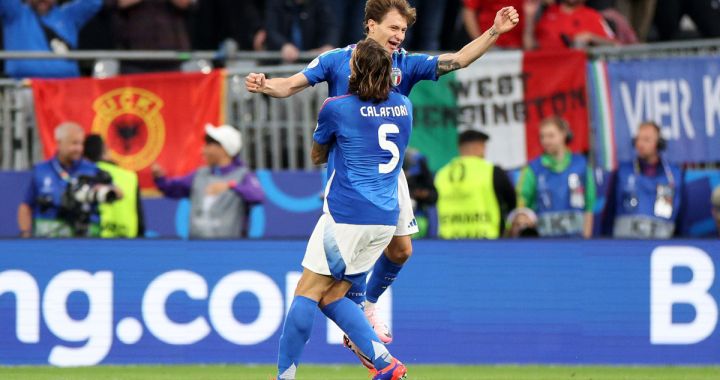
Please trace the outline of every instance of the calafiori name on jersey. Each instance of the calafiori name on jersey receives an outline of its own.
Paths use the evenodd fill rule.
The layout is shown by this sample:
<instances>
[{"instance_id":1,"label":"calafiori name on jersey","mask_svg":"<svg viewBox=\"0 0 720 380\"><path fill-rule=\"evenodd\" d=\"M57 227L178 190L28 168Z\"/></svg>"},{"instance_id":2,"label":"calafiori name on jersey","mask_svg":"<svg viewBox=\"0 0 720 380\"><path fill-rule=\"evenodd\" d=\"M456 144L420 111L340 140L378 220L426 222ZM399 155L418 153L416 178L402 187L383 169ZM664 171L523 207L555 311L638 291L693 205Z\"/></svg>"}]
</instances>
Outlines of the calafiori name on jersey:
<instances>
[{"instance_id":1,"label":"calafiori name on jersey","mask_svg":"<svg viewBox=\"0 0 720 380\"><path fill-rule=\"evenodd\" d=\"M401 105L389 107L391 106L384 107L368 106L364 106L360 108L360 112L363 117L395 117L408 116L409 114L406 105Z\"/></svg>"}]
</instances>

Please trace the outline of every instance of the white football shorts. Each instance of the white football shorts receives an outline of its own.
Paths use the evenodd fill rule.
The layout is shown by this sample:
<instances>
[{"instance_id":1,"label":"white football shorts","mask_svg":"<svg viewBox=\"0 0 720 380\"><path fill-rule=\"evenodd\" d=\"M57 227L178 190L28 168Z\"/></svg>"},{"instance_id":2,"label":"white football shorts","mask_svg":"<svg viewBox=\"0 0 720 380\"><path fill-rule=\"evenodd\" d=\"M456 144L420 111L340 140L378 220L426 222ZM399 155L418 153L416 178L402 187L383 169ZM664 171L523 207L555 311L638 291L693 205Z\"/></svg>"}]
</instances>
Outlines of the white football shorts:
<instances>
[{"instance_id":1,"label":"white football shorts","mask_svg":"<svg viewBox=\"0 0 720 380\"><path fill-rule=\"evenodd\" d=\"M389 244L395 230L395 226L377 225L361 225L336 223L329 213L323 213L319 219L308 242L304 258L302 262L303 267L313 272L324 275L331 275L337 279L342 279L346 276L368 272L373 266L385 247Z\"/></svg>"},{"instance_id":2,"label":"white football shorts","mask_svg":"<svg viewBox=\"0 0 720 380\"><path fill-rule=\"evenodd\" d=\"M407 181L403 170L400 170L400 173L398 177L398 192L399 214L398 221L394 235L397 236L405 236L417 233L419 230L414 214Z\"/></svg>"}]
</instances>

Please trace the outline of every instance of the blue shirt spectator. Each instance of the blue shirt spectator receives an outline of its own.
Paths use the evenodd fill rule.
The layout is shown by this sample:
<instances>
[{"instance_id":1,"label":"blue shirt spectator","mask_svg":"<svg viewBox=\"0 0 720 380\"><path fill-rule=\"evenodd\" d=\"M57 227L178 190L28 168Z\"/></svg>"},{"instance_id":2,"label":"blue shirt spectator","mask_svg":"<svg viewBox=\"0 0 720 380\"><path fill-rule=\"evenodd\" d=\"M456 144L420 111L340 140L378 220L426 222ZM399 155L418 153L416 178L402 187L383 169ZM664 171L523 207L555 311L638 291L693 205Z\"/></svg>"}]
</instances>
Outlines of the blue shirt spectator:
<instances>
[{"instance_id":1,"label":"blue shirt spectator","mask_svg":"<svg viewBox=\"0 0 720 380\"><path fill-rule=\"evenodd\" d=\"M77 184L80 176L97 177L100 171L96 165L89 161L82 159L84 135L83 129L75 123L63 123L55 129L55 138L57 142L57 154L51 159L36 165L33 169L31 182L18 211L18 225L23 237L54 237L99 236L99 216L96 202L84 202L78 199L78 193L69 194L67 190ZM85 197L91 197L90 185L83 188L77 185L77 190Z\"/></svg>"},{"instance_id":2,"label":"blue shirt spectator","mask_svg":"<svg viewBox=\"0 0 720 380\"><path fill-rule=\"evenodd\" d=\"M29 0L25 2L18 0L1 0L0 5L0 17L3 26L4 46L5 50L14 51L53 51L57 53L62 53L77 47L79 32L83 25L99 11L103 0L75 0L57 7L56 0ZM77 62L69 60L29 60L9 60L6 64L6 71L7 75L14 78L35 77L46 77L55 78L80 76Z\"/></svg>"}]
</instances>

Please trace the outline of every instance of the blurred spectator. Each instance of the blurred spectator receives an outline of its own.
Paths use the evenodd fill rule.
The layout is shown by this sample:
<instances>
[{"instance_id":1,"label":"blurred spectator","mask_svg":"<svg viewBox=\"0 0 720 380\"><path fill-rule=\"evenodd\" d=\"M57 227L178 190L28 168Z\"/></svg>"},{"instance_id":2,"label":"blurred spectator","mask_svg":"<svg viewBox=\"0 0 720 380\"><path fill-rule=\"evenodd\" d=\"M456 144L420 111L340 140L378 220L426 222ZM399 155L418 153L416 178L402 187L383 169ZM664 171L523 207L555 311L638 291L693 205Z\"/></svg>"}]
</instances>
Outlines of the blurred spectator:
<instances>
[{"instance_id":1,"label":"blurred spectator","mask_svg":"<svg viewBox=\"0 0 720 380\"><path fill-rule=\"evenodd\" d=\"M484 159L488 135L479 131L469 130L460 134L458 140L460 156L455 158L437 172L435 184L438 194L437 208L439 223L439 237L446 239L456 239L479 238L496 239L503 234L505 215L516 206L516 195L508 176L503 170Z\"/></svg>"},{"instance_id":2,"label":"blurred spectator","mask_svg":"<svg viewBox=\"0 0 720 380\"><path fill-rule=\"evenodd\" d=\"M101 8L102 0L77 0L66 3L60 6L56 5L56 0L29 0L25 2L18 0L1 0L0 5L0 17L3 27L4 49L15 51L49 51L61 54L77 47L79 30ZM75 61L67 60L10 60L4 64L7 75L14 78L35 77L74 77L80 74L78 65Z\"/></svg>"},{"instance_id":3,"label":"blurred spectator","mask_svg":"<svg viewBox=\"0 0 720 380\"><path fill-rule=\"evenodd\" d=\"M534 30L535 41L538 47L542 49L583 48L588 46L607 45L613 45L617 43L614 35L600 13L584 5L584 0L560 0L558 4L550 5L542 14Z\"/></svg>"},{"instance_id":4,"label":"blurred spectator","mask_svg":"<svg viewBox=\"0 0 720 380\"><path fill-rule=\"evenodd\" d=\"M655 14L656 0L588 0L587 5L592 8L598 10L605 18L616 33L618 40L622 43L635 43L633 42L625 42L624 40L632 37L627 30L629 28L637 41L645 42L653 22L653 18Z\"/></svg>"},{"instance_id":5,"label":"blurred spectator","mask_svg":"<svg viewBox=\"0 0 720 380\"><path fill-rule=\"evenodd\" d=\"M533 210L523 207L518 207L509 213L506 224L508 226L505 233L505 238L521 238L538 237L539 233L537 229L537 216Z\"/></svg>"},{"instance_id":6,"label":"blurred spectator","mask_svg":"<svg viewBox=\"0 0 720 380\"><path fill-rule=\"evenodd\" d=\"M75 123L67 122L61 124L55 129L54 134L57 145L57 152L54 157L33 167L31 182L24 198L18 209L18 224L22 237L64 237L99 236L99 226L98 201L106 201L111 202L122 197L121 191L111 185L111 179L92 162L82 159L84 134L82 127Z\"/></svg>"},{"instance_id":7,"label":"blurred spectator","mask_svg":"<svg viewBox=\"0 0 720 380\"><path fill-rule=\"evenodd\" d=\"M717 229L718 235L720 235L720 185L713 190L711 198L712 211L712 215L716 225Z\"/></svg>"},{"instance_id":8,"label":"blurred spectator","mask_svg":"<svg viewBox=\"0 0 720 380\"><path fill-rule=\"evenodd\" d=\"M190 50L191 48L186 22L187 13L196 0L107 0L112 2L115 9L113 28L117 48L125 50ZM121 66L121 72L128 73L155 71L167 71L178 70L180 66L179 62L149 61L126 61Z\"/></svg>"},{"instance_id":9,"label":"blurred spectator","mask_svg":"<svg viewBox=\"0 0 720 380\"><path fill-rule=\"evenodd\" d=\"M534 210L538 216L538 230L541 237L591 237L593 228L593 216L596 194L593 172L584 156L572 153L568 147L572 139L571 129L566 121L559 117L552 117L542 120L539 127L540 140L543 150L543 154L529 163L522 171L517 185L520 205Z\"/></svg>"},{"instance_id":10,"label":"blurred spectator","mask_svg":"<svg viewBox=\"0 0 720 380\"><path fill-rule=\"evenodd\" d=\"M463 17L465 28L470 38L474 39L480 36L487 29L493 26L495 16L498 10L506 6L514 6L520 16L520 23L513 29L499 37L495 45L502 48L520 49L525 48L531 48L530 44L532 40L524 37L526 29L525 3L533 3L533 1L521 0L464 0ZM524 46L524 40L528 41Z\"/></svg>"},{"instance_id":11,"label":"blurred spectator","mask_svg":"<svg viewBox=\"0 0 720 380\"><path fill-rule=\"evenodd\" d=\"M403 170L406 177L411 198L413 202L413 210L419 230L412 238L421 238L427 236L429 227L428 208L434 205L437 201L438 195L434 185L433 175L428 166L425 156L415 149L407 148L403 164Z\"/></svg>"},{"instance_id":12,"label":"blurred spectator","mask_svg":"<svg viewBox=\"0 0 720 380\"><path fill-rule=\"evenodd\" d=\"M713 38L720 37L720 0L657 0L657 4L655 16L655 25L657 29L659 40L665 41L679 38L680 26L680 21L684 15L688 15L695 25L701 37L708 38Z\"/></svg>"},{"instance_id":13,"label":"blurred spectator","mask_svg":"<svg viewBox=\"0 0 720 380\"><path fill-rule=\"evenodd\" d=\"M137 173L122 168L111 161L105 145L100 135L92 134L85 139L84 146L84 157L97 165L99 169L109 173L115 186L119 187L124 195L123 199L117 201L110 204L103 204L99 205L100 219L100 238L133 238L144 235L144 219Z\"/></svg>"},{"instance_id":14,"label":"blurred spectator","mask_svg":"<svg viewBox=\"0 0 720 380\"><path fill-rule=\"evenodd\" d=\"M588 0L586 4L589 7L599 11L615 35L615 39L622 45L634 44L638 43L638 38L637 34L628 20L630 13L634 9L633 4L643 5L634 1L629 5L622 1L608 0ZM629 13L622 13L615 5L621 3L627 6L624 10ZM652 12L646 16L648 23L652 21ZM651 6L655 7L654 2ZM649 23L647 27L651 25Z\"/></svg>"},{"instance_id":15,"label":"blurred spectator","mask_svg":"<svg viewBox=\"0 0 720 380\"><path fill-rule=\"evenodd\" d=\"M417 12L417 21L413 28L409 28L406 34L406 38L405 45L412 50L432 52L431 51L440 51L440 38L446 5L446 0L409 0L410 5L415 7Z\"/></svg>"},{"instance_id":16,"label":"blurred spectator","mask_svg":"<svg viewBox=\"0 0 720 380\"><path fill-rule=\"evenodd\" d=\"M234 127L227 125L216 127L207 124L205 129L206 135L203 155L207 165L188 175L176 178L166 178L163 169L155 163L152 168L156 186L166 197L177 198L190 197L191 204L190 219L190 238L236 238L246 235L246 222L250 204L259 203L264 200L264 193L255 175L237 157L241 149L241 135Z\"/></svg>"},{"instance_id":17,"label":"blurred spectator","mask_svg":"<svg viewBox=\"0 0 720 380\"><path fill-rule=\"evenodd\" d=\"M344 46L356 43L365 37L363 33L364 27L363 23L365 6L365 1L359 0L331 0L330 4L332 8L332 12L338 21L339 26L337 46Z\"/></svg>"},{"instance_id":18,"label":"blurred spectator","mask_svg":"<svg viewBox=\"0 0 720 380\"><path fill-rule=\"evenodd\" d=\"M642 238L665 239L673 237L677 229L676 225L681 206L681 196L683 177L680 168L668 162L661 154L666 145L659 126L653 122L645 122L638 127L637 134L633 141L637 156L630 162L621 163L611 179L604 218L604 232L620 238Z\"/></svg>"},{"instance_id":19,"label":"blurred spectator","mask_svg":"<svg viewBox=\"0 0 720 380\"><path fill-rule=\"evenodd\" d=\"M195 16L196 24L194 31L194 48L201 50L218 50L223 42L229 39L236 43L238 50L262 50L266 39L266 34L263 24L264 0L200 0L198 4Z\"/></svg>"},{"instance_id":20,"label":"blurred spectator","mask_svg":"<svg viewBox=\"0 0 720 380\"><path fill-rule=\"evenodd\" d=\"M115 49L115 39L113 33L113 23L114 7L110 6L115 0L103 0L103 6L99 12L87 22L85 26L81 29L78 40L78 50L111 50ZM99 72L94 72L96 65L100 65L111 60L80 60L78 63L80 67L81 76L99 75ZM109 72L105 77L117 74L119 68L118 64L115 64L115 69Z\"/></svg>"},{"instance_id":21,"label":"blurred spectator","mask_svg":"<svg viewBox=\"0 0 720 380\"><path fill-rule=\"evenodd\" d=\"M297 60L301 51L313 51L318 54L331 49L337 45L338 28L337 17L333 15L327 0L266 0L267 50L280 50L284 62L293 62Z\"/></svg>"}]
</instances>

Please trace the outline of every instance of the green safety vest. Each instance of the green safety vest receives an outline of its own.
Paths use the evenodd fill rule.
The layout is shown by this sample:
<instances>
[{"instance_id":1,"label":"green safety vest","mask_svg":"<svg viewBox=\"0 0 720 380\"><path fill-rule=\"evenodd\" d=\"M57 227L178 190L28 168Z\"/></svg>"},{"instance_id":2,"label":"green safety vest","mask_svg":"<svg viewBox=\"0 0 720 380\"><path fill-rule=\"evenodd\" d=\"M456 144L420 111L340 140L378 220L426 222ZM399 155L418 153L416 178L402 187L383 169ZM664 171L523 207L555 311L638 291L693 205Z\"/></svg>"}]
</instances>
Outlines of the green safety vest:
<instances>
[{"instance_id":1,"label":"green safety vest","mask_svg":"<svg viewBox=\"0 0 720 380\"><path fill-rule=\"evenodd\" d=\"M495 239L499 237L501 217L499 204L493 187L493 164L479 157L471 156L461 156L456 158L439 170L435 178L435 184L438 194L437 208L439 223L439 237L446 239L466 239L480 238Z\"/></svg>"},{"instance_id":2,"label":"green safety vest","mask_svg":"<svg viewBox=\"0 0 720 380\"><path fill-rule=\"evenodd\" d=\"M101 169L109 173L112 178L114 185L120 188L123 193L123 198L112 203L99 205L101 231L99 235L103 238L133 238L138 236L138 218L137 203L138 179L137 174L113 164L104 162L98 162L97 166Z\"/></svg>"}]
</instances>

